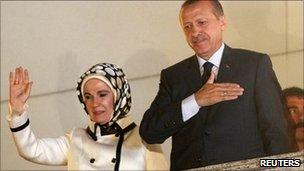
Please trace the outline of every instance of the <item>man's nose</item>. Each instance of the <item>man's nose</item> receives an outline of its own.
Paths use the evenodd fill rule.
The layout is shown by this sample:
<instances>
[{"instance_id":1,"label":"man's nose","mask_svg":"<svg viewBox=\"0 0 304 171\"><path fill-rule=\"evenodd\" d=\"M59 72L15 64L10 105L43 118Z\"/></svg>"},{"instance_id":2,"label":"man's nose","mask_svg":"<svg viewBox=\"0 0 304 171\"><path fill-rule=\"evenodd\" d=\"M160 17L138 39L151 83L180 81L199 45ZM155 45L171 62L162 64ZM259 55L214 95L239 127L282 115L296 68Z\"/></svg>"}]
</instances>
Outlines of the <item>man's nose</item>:
<instances>
[{"instance_id":1,"label":"man's nose","mask_svg":"<svg viewBox=\"0 0 304 171\"><path fill-rule=\"evenodd\" d=\"M300 113L299 120L300 120L304 121L304 113L302 113L304 112Z\"/></svg>"},{"instance_id":2,"label":"man's nose","mask_svg":"<svg viewBox=\"0 0 304 171\"><path fill-rule=\"evenodd\" d=\"M191 32L192 30L192 37L196 37L201 34L201 30L198 28L200 27L198 27L194 25L194 27L193 25Z\"/></svg>"}]
</instances>

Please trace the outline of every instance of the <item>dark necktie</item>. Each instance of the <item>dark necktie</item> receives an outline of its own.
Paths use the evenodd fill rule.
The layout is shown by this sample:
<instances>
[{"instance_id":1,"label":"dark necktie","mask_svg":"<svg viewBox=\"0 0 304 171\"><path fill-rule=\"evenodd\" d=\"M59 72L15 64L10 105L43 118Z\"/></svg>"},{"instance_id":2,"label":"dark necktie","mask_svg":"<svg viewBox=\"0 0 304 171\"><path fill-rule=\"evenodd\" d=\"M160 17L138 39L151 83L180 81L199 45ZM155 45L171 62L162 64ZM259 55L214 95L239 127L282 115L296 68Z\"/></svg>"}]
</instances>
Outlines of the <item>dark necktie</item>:
<instances>
[{"instance_id":1,"label":"dark necktie","mask_svg":"<svg viewBox=\"0 0 304 171\"><path fill-rule=\"evenodd\" d=\"M203 65L204 69L204 74L203 72L202 78L203 84L205 84L209 78L211 74L211 69L212 71L213 64L207 61L207 63L206 61Z\"/></svg>"}]
</instances>

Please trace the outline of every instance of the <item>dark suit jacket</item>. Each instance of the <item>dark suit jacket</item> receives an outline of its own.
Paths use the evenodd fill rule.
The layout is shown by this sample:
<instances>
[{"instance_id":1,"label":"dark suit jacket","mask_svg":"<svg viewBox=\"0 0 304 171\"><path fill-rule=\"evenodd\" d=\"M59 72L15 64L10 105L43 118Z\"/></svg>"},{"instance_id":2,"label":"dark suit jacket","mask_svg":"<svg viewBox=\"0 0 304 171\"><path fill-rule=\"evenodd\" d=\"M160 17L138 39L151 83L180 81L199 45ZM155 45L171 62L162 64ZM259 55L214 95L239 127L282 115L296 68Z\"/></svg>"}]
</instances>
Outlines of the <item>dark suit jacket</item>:
<instances>
[{"instance_id":1,"label":"dark suit jacket","mask_svg":"<svg viewBox=\"0 0 304 171\"><path fill-rule=\"evenodd\" d=\"M246 50L236 49L225 46L217 78L217 82L226 82L237 83L244 88L244 94L237 99L218 103L209 107L201 107L198 113L186 122L182 120L181 104L182 100L189 96L202 87L202 83L197 58L193 56L170 67L162 70L158 94L155 98L150 107L145 113L141 122L140 129L140 135L147 143L162 143L172 135L171 170L176 170L194 168L214 164L263 156L289 152L290 148L286 121L283 115L283 107L281 101L281 88L274 73L270 59L268 55Z\"/></svg>"}]
</instances>

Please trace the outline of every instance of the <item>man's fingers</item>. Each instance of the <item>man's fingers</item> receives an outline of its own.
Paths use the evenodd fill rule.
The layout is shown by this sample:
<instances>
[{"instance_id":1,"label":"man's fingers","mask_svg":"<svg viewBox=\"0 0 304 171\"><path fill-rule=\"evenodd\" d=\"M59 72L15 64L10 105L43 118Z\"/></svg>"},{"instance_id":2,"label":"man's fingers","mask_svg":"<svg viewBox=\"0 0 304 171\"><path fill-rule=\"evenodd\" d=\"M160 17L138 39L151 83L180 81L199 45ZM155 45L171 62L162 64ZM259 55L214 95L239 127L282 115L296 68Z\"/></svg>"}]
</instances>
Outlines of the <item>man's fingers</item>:
<instances>
[{"instance_id":1,"label":"man's fingers","mask_svg":"<svg viewBox=\"0 0 304 171\"><path fill-rule=\"evenodd\" d=\"M230 96L239 96L243 94L243 91L238 90L234 91L229 90L225 90L223 91L217 91L217 96L227 97Z\"/></svg>"},{"instance_id":2,"label":"man's fingers","mask_svg":"<svg viewBox=\"0 0 304 171\"><path fill-rule=\"evenodd\" d=\"M219 87L222 87L227 88L229 87L234 88L232 87L236 88L238 88L242 87L238 84L234 83L215 83L213 84Z\"/></svg>"},{"instance_id":3,"label":"man's fingers","mask_svg":"<svg viewBox=\"0 0 304 171\"><path fill-rule=\"evenodd\" d=\"M213 89L215 90L208 92L211 94L208 94L207 98L210 99L211 104L213 104L218 103L223 101L234 100L238 98L239 96L243 95L243 89L234 90L232 89L227 89L219 87L217 89Z\"/></svg>"},{"instance_id":4,"label":"man's fingers","mask_svg":"<svg viewBox=\"0 0 304 171\"><path fill-rule=\"evenodd\" d=\"M228 94L232 95L237 94L235 95L242 93L243 93L244 89L241 87L231 86L233 87L229 86L220 86L213 84L214 85L208 84L211 85L207 88L209 88L209 92L212 93Z\"/></svg>"},{"instance_id":5,"label":"man's fingers","mask_svg":"<svg viewBox=\"0 0 304 171\"><path fill-rule=\"evenodd\" d=\"M214 95L209 97L206 99L205 98L205 102L206 104L201 105L203 106L207 106L219 103L225 101L234 100L238 98L240 96L234 95L230 95L226 96L228 95L224 96L219 94L218 95Z\"/></svg>"},{"instance_id":6,"label":"man's fingers","mask_svg":"<svg viewBox=\"0 0 304 171\"><path fill-rule=\"evenodd\" d=\"M239 96L224 96L220 99L222 99L222 101L226 101L233 100L237 99Z\"/></svg>"},{"instance_id":7,"label":"man's fingers","mask_svg":"<svg viewBox=\"0 0 304 171\"><path fill-rule=\"evenodd\" d=\"M239 84L231 83L212 83L214 80L214 74L211 74L213 75L209 77L207 84L206 84L195 94L196 100L200 106L209 106L223 101L234 100L236 99L244 93L244 88L242 88Z\"/></svg>"}]
</instances>

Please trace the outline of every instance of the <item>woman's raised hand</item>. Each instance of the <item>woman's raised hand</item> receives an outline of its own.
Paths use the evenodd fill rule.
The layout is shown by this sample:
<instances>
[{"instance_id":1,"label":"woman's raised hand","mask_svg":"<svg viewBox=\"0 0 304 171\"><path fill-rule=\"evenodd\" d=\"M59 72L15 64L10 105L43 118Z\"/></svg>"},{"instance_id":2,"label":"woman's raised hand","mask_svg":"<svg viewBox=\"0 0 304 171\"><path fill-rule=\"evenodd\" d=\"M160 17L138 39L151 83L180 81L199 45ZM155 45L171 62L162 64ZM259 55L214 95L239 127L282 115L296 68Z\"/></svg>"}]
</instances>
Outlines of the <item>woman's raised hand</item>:
<instances>
[{"instance_id":1,"label":"woman's raised hand","mask_svg":"<svg viewBox=\"0 0 304 171\"><path fill-rule=\"evenodd\" d=\"M19 114L21 114L25 111L24 106L30 94L31 89L33 82L29 82L29 75L27 69L23 69L22 67L19 67L15 69L15 72L10 72L9 80L10 96L9 102L11 107L11 109L14 113Z\"/></svg>"}]
</instances>

